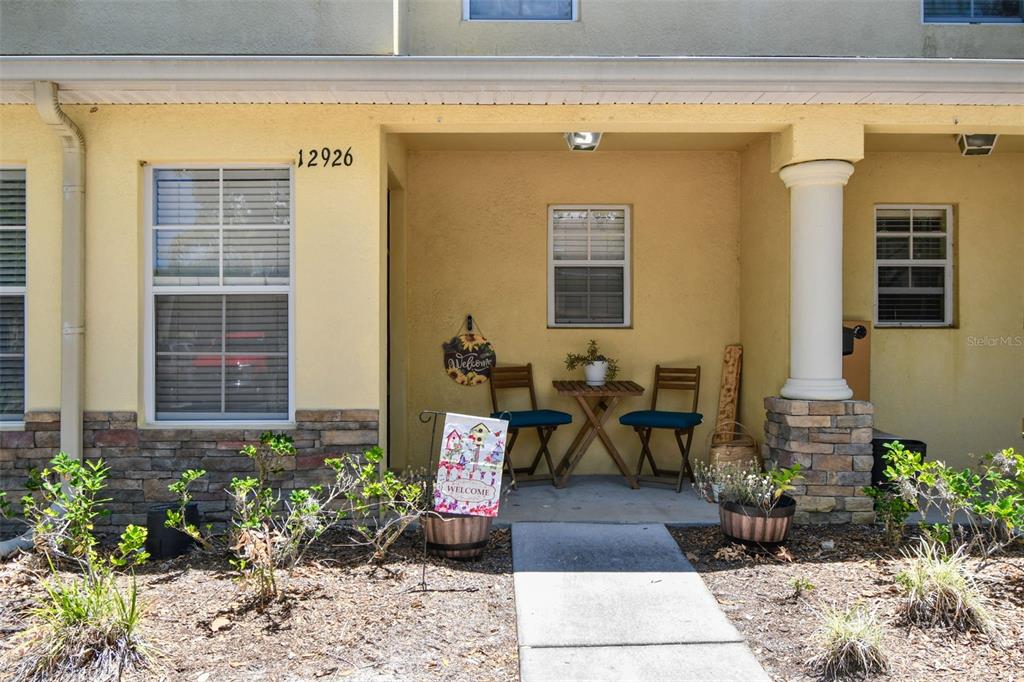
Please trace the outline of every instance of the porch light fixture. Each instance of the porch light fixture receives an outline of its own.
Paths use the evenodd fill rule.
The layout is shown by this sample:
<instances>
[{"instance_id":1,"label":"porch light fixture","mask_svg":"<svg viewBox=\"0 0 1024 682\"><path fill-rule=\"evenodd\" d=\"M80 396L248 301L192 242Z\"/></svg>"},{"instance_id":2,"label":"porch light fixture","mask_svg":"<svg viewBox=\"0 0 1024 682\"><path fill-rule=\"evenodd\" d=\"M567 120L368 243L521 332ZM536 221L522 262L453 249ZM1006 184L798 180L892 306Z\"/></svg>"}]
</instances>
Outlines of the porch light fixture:
<instances>
[{"instance_id":1,"label":"porch light fixture","mask_svg":"<svg viewBox=\"0 0 1024 682\"><path fill-rule=\"evenodd\" d=\"M595 151L601 140L602 133L598 132L570 132L563 135L571 151Z\"/></svg>"},{"instance_id":2,"label":"porch light fixture","mask_svg":"<svg viewBox=\"0 0 1024 682\"><path fill-rule=\"evenodd\" d=\"M963 156L985 155L990 155L994 148L998 135L996 134L958 134L957 141L960 151Z\"/></svg>"}]
</instances>

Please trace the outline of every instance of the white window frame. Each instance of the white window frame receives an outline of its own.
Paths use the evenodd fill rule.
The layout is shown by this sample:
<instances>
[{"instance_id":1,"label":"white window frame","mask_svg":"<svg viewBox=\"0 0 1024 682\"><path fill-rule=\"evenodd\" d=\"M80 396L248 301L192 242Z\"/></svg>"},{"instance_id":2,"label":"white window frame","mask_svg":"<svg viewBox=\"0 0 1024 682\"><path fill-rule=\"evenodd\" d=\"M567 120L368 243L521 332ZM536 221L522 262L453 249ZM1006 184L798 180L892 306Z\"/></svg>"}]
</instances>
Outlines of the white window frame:
<instances>
[{"instance_id":1,"label":"white window frame","mask_svg":"<svg viewBox=\"0 0 1024 682\"><path fill-rule=\"evenodd\" d=\"M946 204L876 204L873 213L872 233L874 256L873 282L874 324L876 328L953 328L954 270L955 265L954 252L954 226L953 206ZM940 322L927 322L913 321L905 322L879 321L879 267L920 266L945 267L944 286L944 320ZM946 212L946 259L891 259L879 260L877 249L879 235L897 237L909 236L909 255L913 256L913 210L933 210L940 209ZM891 232L879 233L877 228L878 210L910 210L910 232Z\"/></svg>"},{"instance_id":2,"label":"white window frame","mask_svg":"<svg viewBox=\"0 0 1024 682\"><path fill-rule=\"evenodd\" d=\"M977 24L1016 24L1024 22L1024 17L978 17L974 16L974 0L971 0L971 10L969 15L942 15L929 18L925 13L925 4L926 0L921 0L921 22L924 24L950 24L954 25Z\"/></svg>"},{"instance_id":3,"label":"white window frame","mask_svg":"<svg viewBox=\"0 0 1024 682\"><path fill-rule=\"evenodd\" d=\"M631 206L623 204L555 204L548 207L548 228L547 251L548 275L547 287L548 291L548 328L632 328L631 287L632 270L631 237L632 229ZM557 323L555 305L555 271L556 265L560 267L571 266L600 267L623 266L623 323ZM554 260L554 215L556 210L586 210L590 211L613 210L624 210L624 236L625 240L624 259L620 261L602 260Z\"/></svg>"},{"instance_id":4,"label":"white window frame","mask_svg":"<svg viewBox=\"0 0 1024 682\"><path fill-rule=\"evenodd\" d=\"M147 166L145 170L144 223L145 243L144 397L146 424L155 427L186 427L191 429L244 428L247 424L259 428L295 426L295 298L294 294L296 238L295 221L295 173L293 164L247 162L200 163L178 162ZM154 262L153 254L155 229L200 229L204 226L190 225L155 225L154 176L157 170L193 169L198 170L223 169L243 169L248 168L289 169L289 281L287 285L207 285L209 294L288 294L288 419L236 419L204 420L190 419L172 420L156 418L155 399L156 380L155 299L156 294L197 294L196 286L154 286L153 276ZM259 225L233 224L233 229L280 229L281 225ZM217 227L223 226L223 190L219 198L221 215ZM223 267L223 247L219 255Z\"/></svg>"},{"instance_id":5,"label":"white window frame","mask_svg":"<svg viewBox=\"0 0 1024 682\"><path fill-rule=\"evenodd\" d=\"M483 18L471 18L470 13L470 0L463 0L463 10L462 19L464 22L483 23L526 23L549 24L565 24L574 23L579 21L579 0L572 0L572 19L541 19L519 18L503 18L499 19Z\"/></svg>"},{"instance_id":6,"label":"white window frame","mask_svg":"<svg viewBox=\"0 0 1024 682\"><path fill-rule=\"evenodd\" d=\"M21 296L23 303L23 335L25 340L22 358L23 410L20 419L0 420L0 431L7 430L22 430L24 426L24 413L29 402L28 367L29 344L28 342L29 312L27 293L28 265L29 246L28 231L29 195L27 166L19 164L0 164L0 170L22 170L25 174L26 183L25 194L26 216L23 226L0 226L0 231L11 231L20 230L25 233L25 249L26 281L25 285L17 287L8 285L0 285L0 296ZM12 414L4 416L18 416Z\"/></svg>"}]
</instances>

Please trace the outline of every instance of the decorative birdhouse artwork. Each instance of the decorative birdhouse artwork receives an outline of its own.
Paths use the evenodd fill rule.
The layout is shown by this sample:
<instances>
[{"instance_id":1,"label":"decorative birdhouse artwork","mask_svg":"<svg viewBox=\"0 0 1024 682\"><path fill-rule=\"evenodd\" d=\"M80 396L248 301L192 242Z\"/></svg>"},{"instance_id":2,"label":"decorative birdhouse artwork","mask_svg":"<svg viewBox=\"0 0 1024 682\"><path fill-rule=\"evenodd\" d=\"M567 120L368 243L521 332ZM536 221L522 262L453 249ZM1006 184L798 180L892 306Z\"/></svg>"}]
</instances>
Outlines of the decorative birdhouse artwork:
<instances>
[{"instance_id":1,"label":"decorative birdhouse artwork","mask_svg":"<svg viewBox=\"0 0 1024 682\"><path fill-rule=\"evenodd\" d=\"M478 423L469 431L468 438L476 448L482 448L487 439L488 435L490 435L491 431L484 423Z\"/></svg>"},{"instance_id":2,"label":"decorative birdhouse artwork","mask_svg":"<svg viewBox=\"0 0 1024 682\"><path fill-rule=\"evenodd\" d=\"M501 480L505 448L505 436L508 426L508 421L448 413L446 417L434 493L434 511L472 515L497 516L501 489Z\"/></svg>"},{"instance_id":3,"label":"decorative birdhouse artwork","mask_svg":"<svg viewBox=\"0 0 1024 682\"><path fill-rule=\"evenodd\" d=\"M445 438L445 446L449 451L461 449L463 440L462 436L457 429L452 429Z\"/></svg>"}]
</instances>

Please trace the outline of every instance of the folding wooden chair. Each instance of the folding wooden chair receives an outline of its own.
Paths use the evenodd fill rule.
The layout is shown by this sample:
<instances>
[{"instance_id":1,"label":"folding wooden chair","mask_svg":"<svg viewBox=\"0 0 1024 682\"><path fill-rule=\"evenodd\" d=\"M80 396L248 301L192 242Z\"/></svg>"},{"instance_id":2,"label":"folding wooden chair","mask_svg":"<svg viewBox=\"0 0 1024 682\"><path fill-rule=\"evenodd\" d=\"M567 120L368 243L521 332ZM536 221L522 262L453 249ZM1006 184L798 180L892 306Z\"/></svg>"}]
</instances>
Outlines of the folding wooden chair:
<instances>
[{"instance_id":1,"label":"folding wooden chair","mask_svg":"<svg viewBox=\"0 0 1024 682\"><path fill-rule=\"evenodd\" d=\"M655 377L650 410L634 411L620 417L620 423L633 428L640 438L641 450L636 471L637 479L658 483L667 483L662 477L677 476L676 489L681 493L684 477L689 476L692 481L693 474L689 461L689 455L694 429L702 423L703 415L697 412L700 380L700 366L689 368L669 368L658 365L655 369ZM671 429L681 452L681 464L678 471L659 469L650 448L651 435L655 429ZM657 411L658 390L678 390L691 391L693 395L692 412ZM649 462L654 478L642 478L641 474L645 459Z\"/></svg>"},{"instance_id":2,"label":"folding wooden chair","mask_svg":"<svg viewBox=\"0 0 1024 682\"><path fill-rule=\"evenodd\" d=\"M553 479L554 465L548 446L548 442L558 426L572 423L572 416L568 413L554 410L538 409L532 375L532 363L521 366L497 366L492 368L489 382L493 410L492 417L509 420L509 433L505 451L506 470L510 473L513 488L518 484L516 473L524 473L528 476L533 477L542 457L546 460L550 475L536 480ZM540 443L532 462L528 467L515 468L511 462L512 451L521 429L536 428ZM500 409L496 392L503 389L529 389L531 410L508 411Z\"/></svg>"}]
</instances>

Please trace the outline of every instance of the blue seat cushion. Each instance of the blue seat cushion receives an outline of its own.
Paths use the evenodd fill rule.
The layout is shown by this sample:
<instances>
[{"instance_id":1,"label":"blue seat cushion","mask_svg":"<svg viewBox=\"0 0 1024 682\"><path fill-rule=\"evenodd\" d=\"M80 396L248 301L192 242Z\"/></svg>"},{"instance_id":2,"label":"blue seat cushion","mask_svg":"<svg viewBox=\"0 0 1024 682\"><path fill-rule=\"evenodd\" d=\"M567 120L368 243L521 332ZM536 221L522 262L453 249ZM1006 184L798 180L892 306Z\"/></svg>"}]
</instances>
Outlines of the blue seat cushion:
<instances>
[{"instance_id":1,"label":"blue seat cushion","mask_svg":"<svg viewBox=\"0 0 1024 682\"><path fill-rule=\"evenodd\" d=\"M630 412L619 418L620 424L628 426L652 428L677 429L686 429L694 427L702 423L703 416L699 413L680 412L649 410Z\"/></svg>"},{"instance_id":2,"label":"blue seat cushion","mask_svg":"<svg viewBox=\"0 0 1024 682\"><path fill-rule=\"evenodd\" d=\"M542 427L563 425L572 423L572 416L568 413L554 410L541 409L534 410L499 412L491 414L492 418L509 420L509 428L513 429L533 427Z\"/></svg>"}]
</instances>

